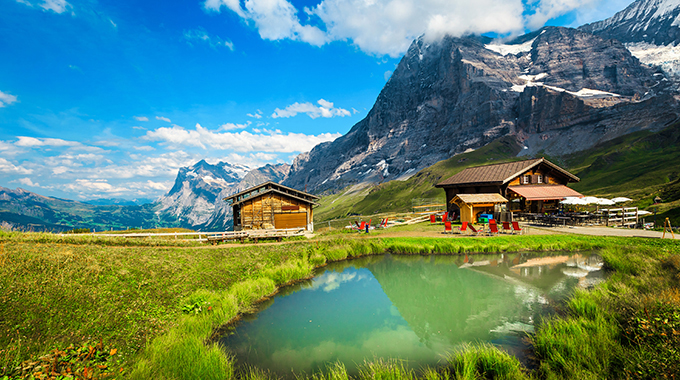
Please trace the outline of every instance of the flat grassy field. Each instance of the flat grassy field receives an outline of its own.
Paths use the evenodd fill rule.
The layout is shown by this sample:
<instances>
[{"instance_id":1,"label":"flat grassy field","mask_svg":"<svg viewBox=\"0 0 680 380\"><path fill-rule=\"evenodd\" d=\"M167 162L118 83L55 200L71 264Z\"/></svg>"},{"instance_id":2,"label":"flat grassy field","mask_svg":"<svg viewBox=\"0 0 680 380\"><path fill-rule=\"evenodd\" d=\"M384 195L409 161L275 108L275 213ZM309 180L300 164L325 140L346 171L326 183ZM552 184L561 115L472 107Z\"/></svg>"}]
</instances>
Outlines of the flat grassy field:
<instances>
[{"instance_id":1,"label":"flat grassy field","mask_svg":"<svg viewBox=\"0 0 680 380\"><path fill-rule=\"evenodd\" d=\"M600 251L611 274L608 281L589 292L576 292L561 316L540 325L533 339L539 367L530 372L514 358L489 345L473 345L451 356L447 365L415 372L405 370L397 361L386 359L365 364L358 378L429 379L495 379L676 378L680 377L680 243L668 240L560 235L507 236L484 238L391 237L386 234L363 237L340 233L323 235L312 240L252 245L229 244L210 246L194 242L157 239L128 240L124 238L0 232L0 379L29 378L214 379L265 379L268 375L256 369L237 374L230 359L216 345L205 343L223 324L252 307L255 302L276 292L276 287L311 276L315 268L327 262L374 254L455 254L480 252L561 251ZM340 364L330 362L326 372L312 376L316 379L349 378Z\"/></svg>"}]
</instances>

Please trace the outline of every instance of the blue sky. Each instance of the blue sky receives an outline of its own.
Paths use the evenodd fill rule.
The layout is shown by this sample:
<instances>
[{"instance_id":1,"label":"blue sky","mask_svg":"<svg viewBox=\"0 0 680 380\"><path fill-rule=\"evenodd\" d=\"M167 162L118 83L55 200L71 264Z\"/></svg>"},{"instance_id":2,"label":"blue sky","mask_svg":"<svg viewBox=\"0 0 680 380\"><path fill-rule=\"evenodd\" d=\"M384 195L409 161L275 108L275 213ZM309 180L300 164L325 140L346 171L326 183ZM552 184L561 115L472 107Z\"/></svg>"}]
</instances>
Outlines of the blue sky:
<instances>
[{"instance_id":1,"label":"blue sky","mask_svg":"<svg viewBox=\"0 0 680 380\"><path fill-rule=\"evenodd\" d=\"M547 24L573 26L609 17L630 1L576 0L345 0L190 0L186 1L0 0L0 187L21 187L40 194L80 200L99 198L155 198L170 190L179 167L191 165L203 158L212 163L223 161L256 167L268 163L291 162L297 154L310 150L316 144L337 138L365 116L411 41L420 34L435 40L445 34L488 33L514 36Z\"/></svg>"}]
</instances>

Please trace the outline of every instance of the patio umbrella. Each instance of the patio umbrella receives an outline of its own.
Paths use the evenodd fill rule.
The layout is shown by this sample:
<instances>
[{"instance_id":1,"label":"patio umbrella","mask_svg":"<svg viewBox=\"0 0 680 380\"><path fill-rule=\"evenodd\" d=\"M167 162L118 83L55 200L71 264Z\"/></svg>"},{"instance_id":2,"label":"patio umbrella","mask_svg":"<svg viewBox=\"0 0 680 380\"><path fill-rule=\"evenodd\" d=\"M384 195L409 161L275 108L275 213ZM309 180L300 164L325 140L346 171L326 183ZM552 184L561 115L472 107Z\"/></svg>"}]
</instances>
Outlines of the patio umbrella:
<instances>
[{"instance_id":1,"label":"patio umbrella","mask_svg":"<svg viewBox=\"0 0 680 380\"><path fill-rule=\"evenodd\" d=\"M591 196L588 196L581 199L586 203L584 204L598 204L598 202L599 198Z\"/></svg>"},{"instance_id":2,"label":"patio umbrella","mask_svg":"<svg viewBox=\"0 0 680 380\"><path fill-rule=\"evenodd\" d=\"M559 202L566 205L584 205L588 204L582 198L576 197L567 197L561 201Z\"/></svg>"},{"instance_id":3,"label":"patio umbrella","mask_svg":"<svg viewBox=\"0 0 680 380\"><path fill-rule=\"evenodd\" d=\"M639 210L638 213L639 216L642 216L652 214L652 212L644 210Z\"/></svg>"},{"instance_id":4,"label":"patio umbrella","mask_svg":"<svg viewBox=\"0 0 680 380\"><path fill-rule=\"evenodd\" d=\"M632 199L624 197L617 197L610 200L614 202L614 203L618 203L631 201Z\"/></svg>"},{"instance_id":5,"label":"patio umbrella","mask_svg":"<svg viewBox=\"0 0 680 380\"><path fill-rule=\"evenodd\" d=\"M613 205L616 203L612 200L611 200L604 198L598 198L594 204L608 206Z\"/></svg>"}]
</instances>

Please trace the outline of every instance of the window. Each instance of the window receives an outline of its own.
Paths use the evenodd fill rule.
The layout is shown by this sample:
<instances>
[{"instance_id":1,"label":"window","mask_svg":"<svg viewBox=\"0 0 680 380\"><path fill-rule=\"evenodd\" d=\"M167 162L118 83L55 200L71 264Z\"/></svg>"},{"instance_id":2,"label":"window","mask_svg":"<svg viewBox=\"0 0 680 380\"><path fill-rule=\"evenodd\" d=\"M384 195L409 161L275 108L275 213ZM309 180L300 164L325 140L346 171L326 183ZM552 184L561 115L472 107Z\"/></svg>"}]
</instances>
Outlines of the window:
<instances>
[{"instance_id":1,"label":"window","mask_svg":"<svg viewBox=\"0 0 680 380\"><path fill-rule=\"evenodd\" d=\"M541 184L542 182L543 184L543 176L540 174L538 174L537 177L537 183Z\"/></svg>"},{"instance_id":2,"label":"window","mask_svg":"<svg viewBox=\"0 0 680 380\"><path fill-rule=\"evenodd\" d=\"M522 180L522 184L529 184L530 182L530 176L528 175L524 175Z\"/></svg>"}]
</instances>

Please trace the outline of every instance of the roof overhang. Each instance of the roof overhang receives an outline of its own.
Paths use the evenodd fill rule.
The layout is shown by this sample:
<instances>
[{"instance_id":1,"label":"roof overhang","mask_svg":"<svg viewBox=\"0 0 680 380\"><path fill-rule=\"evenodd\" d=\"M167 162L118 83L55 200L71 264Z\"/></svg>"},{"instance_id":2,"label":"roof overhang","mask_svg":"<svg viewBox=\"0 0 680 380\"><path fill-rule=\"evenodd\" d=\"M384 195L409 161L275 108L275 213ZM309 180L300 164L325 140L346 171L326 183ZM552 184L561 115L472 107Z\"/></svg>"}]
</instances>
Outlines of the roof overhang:
<instances>
[{"instance_id":1,"label":"roof overhang","mask_svg":"<svg viewBox=\"0 0 680 380\"><path fill-rule=\"evenodd\" d=\"M275 193L291 198L310 204L314 206L319 206L319 204L308 199L305 199L276 189L270 188L258 193L251 197L249 197L238 202L233 202L232 207L254 199L259 197L265 194L271 193ZM224 199L226 200L234 197L226 198Z\"/></svg>"},{"instance_id":2,"label":"roof overhang","mask_svg":"<svg viewBox=\"0 0 680 380\"><path fill-rule=\"evenodd\" d=\"M522 185L520 186L509 186L508 189L509 190L528 200L560 200L569 197L583 197L583 195L568 187L563 185Z\"/></svg>"},{"instance_id":3,"label":"roof overhang","mask_svg":"<svg viewBox=\"0 0 680 380\"><path fill-rule=\"evenodd\" d=\"M450 203L454 203L458 205L465 204L480 205L478 204L489 205L506 203L509 201L501 195L497 193L481 193L477 194L458 194L454 196Z\"/></svg>"}]
</instances>

